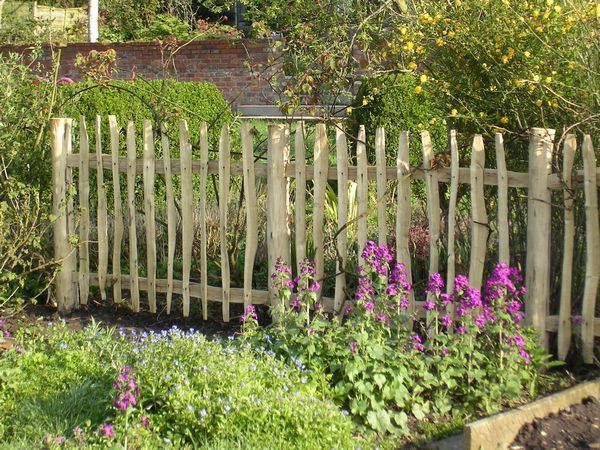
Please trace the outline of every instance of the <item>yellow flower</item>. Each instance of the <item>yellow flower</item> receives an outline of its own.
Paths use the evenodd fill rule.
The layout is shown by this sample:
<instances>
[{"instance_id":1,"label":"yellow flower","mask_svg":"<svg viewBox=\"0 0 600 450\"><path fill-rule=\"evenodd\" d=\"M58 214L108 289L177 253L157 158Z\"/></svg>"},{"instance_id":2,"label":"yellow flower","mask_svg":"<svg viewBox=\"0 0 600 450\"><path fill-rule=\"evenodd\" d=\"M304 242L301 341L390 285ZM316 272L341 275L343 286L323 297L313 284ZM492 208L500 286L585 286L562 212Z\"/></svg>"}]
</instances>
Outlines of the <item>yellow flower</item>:
<instances>
[{"instance_id":1,"label":"yellow flower","mask_svg":"<svg viewBox=\"0 0 600 450\"><path fill-rule=\"evenodd\" d=\"M559 14L560 12L561 14L562 8L562 7L558 5L557 5L555 6L554 7L554 11Z\"/></svg>"},{"instance_id":2,"label":"yellow flower","mask_svg":"<svg viewBox=\"0 0 600 450\"><path fill-rule=\"evenodd\" d=\"M415 92L415 93L419 94L422 93L422 89L423 90L421 86L416 86L414 90Z\"/></svg>"},{"instance_id":3,"label":"yellow flower","mask_svg":"<svg viewBox=\"0 0 600 450\"><path fill-rule=\"evenodd\" d=\"M541 99L537 99L539 100L536 100L535 104L537 105L535 106L541 107L543 105L543 101Z\"/></svg>"},{"instance_id":4,"label":"yellow flower","mask_svg":"<svg viewBox=\"0 0 600 450\"><path fill-rule=\"evenodd\" d=\"M556 101L553 101L551 105L551 106L553 109L557 109L559 105L558 104Z\"/></svg>"},{"instance_id":5,"label":"yellow flower","mask_svg":"<svg viewBox=\"0 0 600 450\"><path fill-rule=\"evenodd\" d=\"M439 38L437 39L436 40L436 45L439 47L441 47L445 45L445 41L443 39Z\"/></svg>"},{"instance_id":6,"label":"yellow flower","mask_svg":"<svg viewBox=\"0 0 600 450\"><path fill-rule=\"evenodd\" d=\"M514 83L516 87L520 87L522 84L523 83L522 80L518 79L517 78L514 82Z\"/></svg>"},{"instance_id":7,"label":"yellow flower","mask_svg":"<svg viewBox=\"0 0 600 450\"><path fill-rule=\"evenodd\" d=\"M525 51L524 54L525 57L529 58L531 55L532 54L528 51Z\"/></svg>"},{"instance_id":8,"label":"yellow flower","mask_svg":"<svg viewBox=\"0 0 600 450\"><path fill-rule=\"evenodd\" d=\"M504 64L507 64L509 60L510 59L506 56L502 56L502 58L501 59Z\"/></svg>"},{"instance_id":9,"label":"yellow flower","mask_svg":"<svg viewBox=\"0 0 600 450\"><path fill-rule=\"evenodd\" d=\"M400 29L400 33L403 35L405 35L407 32L407 28L405 27L401 27Z\"/></svg>"},{"instance_id":10,"label":"yellow flower","mask_svg":"<svg viewBox=\"0 0 600 450\"><path fill-rule=\"evenodd\" d=\"M451 116L454 117L458 115L458 113L457 109L452 109L450 113Z\"/></svg>"},{"instance_id":11,"label":"yellow flower","mask_svg":"<svg viewBox=\"0 0 600 450\"><path fill-rule=\"evenodd\" d=\"M568 68L570 69L574 69L575 67L575 63L572 61L571 60L568 64Z\"/></svg>"},{"instance_id":12,"label":"yellow flower","mask_svg":"<svg viewBox=\"0 0 600 450\"><path fill-rule=\"evenodd\" d=\"M405 46L407 50L411 51L414 47L414 43L410 41L408 42L407 42Z\"/></svg>"},{"instance_id":13,"label":"yellow flower","mask_svg":"<svg viewBox=\"0 0 600 450\"><path fill-rule=\"evenodd\" d=\"M545 82L548 84L550 84L552 81L552 77L549 76L545 78Z\"/></svg>"},{"instance_id":14,"label":"yellow flower","mask_svg":"<svg viewBox=\"0 0 600 450\"><path fill-rule=\"evenodd\" d=\"M423 74L420 77L420 82L423 83L427 82L428 78L427 75Z\"/></svg>"},{"instance_id":15,"label":"yellow flower","mask_svg":"<svg viewBox=\"0 0 600 450\"><path fill-rule=\"evenodd\" d=\"M346 109L346 113L347 115L351 115L353 111L353 108L351 107L347 107Z\"/></svg>"},{"instance_id":16,"label":"yellow flower","mask_svg":"<svg viewBox=\"0 0 600 450\"><path fill-rule=\"evenodd\" d=\"M462 5L462 1L460 0L455 0L455 5L456 7L460 7Z\"/></svg>"},{"instance_id":17,"label":"yellow flower","mask_svg":"<svg viewBox=\"0 0 600 450\"><path fill-rule=\"evenodd\" d=\"M533 76L533 81L536 82L536 83L540 81L540 76L536 74L536 75Z\"/></svg>"},{"instance_id":18,"label":"yellow flower","mask_svg":"<svg viewBox=\"0 0 600 450\"><path fill-rule=\"evenodd\" d=\"M413 61L408 64L408 68L412 70L416 70L418 68L418 64L417 66L416 62Z\"/></svg>"},{"instance_id":19,"label":"yellow flower","mask_svg":"<svg viewBox=\"0 0 600 450\"><path fill-rule=\"evenodd\" d=\"M500 122L503 124L507 124L509 121L508 117L504 116L502 118L501 116Z\"/></svg>"}]
</instances>

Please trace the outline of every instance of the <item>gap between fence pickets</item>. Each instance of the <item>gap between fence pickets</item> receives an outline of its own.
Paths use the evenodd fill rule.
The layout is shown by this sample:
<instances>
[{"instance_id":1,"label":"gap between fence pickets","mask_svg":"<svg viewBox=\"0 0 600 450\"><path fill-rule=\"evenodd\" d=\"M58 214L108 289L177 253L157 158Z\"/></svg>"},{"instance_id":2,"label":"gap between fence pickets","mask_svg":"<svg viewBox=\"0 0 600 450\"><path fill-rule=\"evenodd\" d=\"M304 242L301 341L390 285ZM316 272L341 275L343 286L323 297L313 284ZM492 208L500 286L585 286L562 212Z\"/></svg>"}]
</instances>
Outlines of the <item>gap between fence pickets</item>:
<instances>
[{"instance_id":1,"label":"gap between fence pickets","mask_svg":"<svg viewBox=\"0 0 600 450\"><path fill-rule=\"evenodd\" d=\"M506 171L508 188L528 188L528 172ZM483 181L485 186L498 186L498 169L486 168L483 172ZM449 183L451 179L451 167L438 167L431 170L437 173L439 183ZM550 174L548 178L548 188L554 190L564 189L564 183L558 174ZM230 168L230 176L243 176L243 161L231 161ZM422 167L410 166L410 176L412 180L422 180L426 178ZM458 184L470 184L470 168L459 168ZM255 162L255 176L266 177L268 168L267 163ZM291 161L286 164L285 177L290 178L296 178L296 163ZM72 154L67 157L67 167L79 167L79 154ZM171 170L173 175L181 175L181 163L179 159L173 159L171 163ZM573 185L582 185L584 178L583 170L578 170L573 173ZM219 161L211 159L208 163L208 174L218 174ZM385 166L386 179L395 179L397 174L397 166ZM106 170L112 170L112 160L110 155L102 155L102 167ZM314 180L315 167L311 165L304 165L305 171L306 180ZM337 168L329 165L327 173L327 180L338 180ZM357 181L357 166L348 165L348 180ZM165 174L164 161L158 159L155 164L155 174ZM377 166L367 166L367 178L375 180L377 175ZM126 173L127 169L127 159L120 156L118 166L120 172ZM192 173L201 173L201 162L195 158L192 162ZM136 162L136 170L141 173L143 166L143 160L138 158ZM96 164L96 154L92 153L89 156L90 164ZM600 186L600 168L597 168L597 185Z\"/></svg>"}]
</instances>

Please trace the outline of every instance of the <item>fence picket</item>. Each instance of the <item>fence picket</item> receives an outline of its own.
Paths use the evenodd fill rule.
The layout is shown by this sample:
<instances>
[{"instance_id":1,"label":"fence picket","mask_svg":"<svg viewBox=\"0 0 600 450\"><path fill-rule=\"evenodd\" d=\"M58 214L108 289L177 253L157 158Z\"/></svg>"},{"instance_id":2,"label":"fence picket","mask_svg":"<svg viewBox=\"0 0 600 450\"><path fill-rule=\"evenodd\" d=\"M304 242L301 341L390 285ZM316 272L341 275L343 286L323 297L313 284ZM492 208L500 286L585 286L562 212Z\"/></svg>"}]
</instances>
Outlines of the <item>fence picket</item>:
<instances>
[{"instance_id":1,"label":"fence picket","mask_svg":"<svg viewBox=\"0 0 600 450\"><path fill-rule=\"evenodd\" d=\"M154 194L155 172L155 158L154 139L151 120L144 120L143 125L143 154L144 166L143 173L144 195L144 209L146 236L147 266L148 290L148 300L150 312L156 313L156 234L155 217Z\"/></svg>"},{"instance_id":2,"label":"fence picket","mask_svg":"<svg viewBox=\"0 0 600 450\"><path fill-rule=\"evenodd\" d=\"M387 236L388 232L387 228L386 211L387 203L385 198L386 194L387 181L386 176L386 158L385 131L383 127L379 127L376 129L375 140L376 166L377 174L376 178L377 190L377 206L378 228L378 239L379 245L387 245Z\"/></svg>"},{"instance_id":3,"label":"fence picket","mask_svg":"<svg viewBox=\"0 0 600 450\"><path fill-rule=\"evenodd\" d=\"M411 199L411 171L409 161L409 134L406 130L399 134L396 174L398 182L396 225L396 245L397 261L405 265L407 280L412 286L412 267L409 246L409 236L411 221L412 210ZM415 306L414 301L414 294L411 290L409 294L409 311L413 311Z\"/></svg>"},{"instance_id":4,"label":"fence picket","mask_svg":"<svg viewBox=\"0 0 600 450\"><path fill-rule=\"evenodd\" d=\"M429 275L439 272L439 251L440 229L440 212L439 191L438 176L437 172L432 166L432 162L434 155L433 148L430 135L428 131L422 131L421 135L423 158L423 167L425 174L427 206L427 214L429 223L430 235ZM427 325L431 320L431 315L428 310L427 317ZM429 299L432 294L428 294Z\"/></svg>"},{"instance_id":5,"label":"fence picket","mask_svg":"<svg viewBox=\"0 0 600 450\"><path fill-rule=\"evenodd\" d=\"M525 304L527 323L539 331L540 344L547 348L546 319L547 315L549 295L550 226L551 215L550 194L548 183L550 171L550 164L555 130L539 128L533 128L530 132L527 228L527 245L526 278L527 295Z\"/></svg>"},{"instance_id":6,"label":"fence picket","mask_svg":"<svg viewBox=\"0 0 600 450\"><path fill-rule=\"evenodd\" d=\"M250 125L248 121L243 121L241 127L242 151L244 174L244 196L246 203L246 243L244 261L244 308L252 304L252 287L254 264L258 243L258 215L256 189L254 167L254 149L250 129Z\"/></svg>"},{"instance_id":7,"label":"fence picket","mask_svg":"<svg viewBox=\"0 0 600 450\"><path fill-rule=\"evenodd\" d=\"M201 288L201 298L203 319L207 321L208 311L208 283L207 242L206 219L206 195L200 194L199 199L200 242L200 266ZM200 174L199 189L200 193L205 193L207 188L209 154L208 135L206 122L201 122L199 131L200 143Z\"/></svg>"},{"instance_id":8,"label":"fence picket","mask_svg":"<svg viewBox=\"0 0 600 450\"><path fill-rule=\"evenodd\" d=\"M561 291L559 317L558 332L558 359L565 360L570 346L572 334L571 318L572 308L571 304L572 274L572 267L574 248L575 229L574 204L572 188L572 174L575 154L577 147L576 138L574 134L568 134L565 139L563 147L563 179L565 187L563 190L564 202L564 245L562 267Z\"/></svg>"},{"instance_id":9,"label":"fence picket","mask_svg":"<svg viewBox=\"0 0 600 450\"><path fill-rule=\"evenodd\" d=\"M228 205L230 185L230 152L229 129L228 125L224 124L222 128L219 143L219 210L220 228L221 273L222 283L222 301L223 321L229 322L230 290L230 272L227 237Z\"/></svg>"},{"instance_id":10,"label":"fence picket","mask_svg":"<svg viewBox=\"0 0 600 450\"><path fill-rule=\"evenodd\" d=\"M306 229L307 225L306 218L306 153L304 136L305 130L303 121L298 121L296 126L294 150L295 154L295 243L297 267L297 273L300 274L300 266L307 257L306 250Z\"/></svg>"},{"instance_id":11,"label":"fence picket","mask_svg":"<svg viewBox=\"0 0 600 450\"><path fill-rule=\"evenodd\" d=\"M53 205L52 212L56 218L53 225L54 247L54 256L59 265L59 270L56 276L56 295L59 313L69 313L77 305L73 293L73 272L76 268L76 259L71 256L74 250L69 241L69 223L66 211L67 195L67 145L65 141L71 137L66 134L66 124L68 119L57 118L51 119L50 130L52 141L52 157Z\"/></svg>"},{"instance_id":12,"label":"fence picket","mask_svg":"<svg viewBox=\"0 0 600 450\"><path fill-rule=\"evenodd\" d=\"M597 180L596 159L590 134L585 136L583 142L584 182L586 225L586 270L582 312L583 322L581 328L581 332L583 348L583 358L585 363L592 364L594 360L594 320L597 292L600 279L600 231L597 189Z\"/></svg>"},{"instance_id":13,"label":"fence picket","mask_svg":"<svg viewBox=\"0 0 600 450\"><path fill-rule=\"evenodd\" d=\"M287 216L287 190L286 167L289 155L289 126L280 124L269 126L269 143L267 161L268 168L267 175L267 233L269 297L271 303L274 304L275 296L271 278L277 258L281 258L285 262L289 263L290 257L290 240Z\"/></svg>"},{"instance_id":14,"label":"fence picket","mask_svg":"<svg viewBox=\"0 0 600 450\"><path fill-rule=\"evenodd\" d=\"M456 130L451 130L450 135L451 170L450 193L448 216L448 239L447 252L448 254L446 292L452 295L454 288L454 283L456 272L455 239L456 227L456 211L458 192L459 160L459 156ZM448 314L453 315L454 312L452 303L447 306Z\"/></svg>"},{"instance_id":15,"label":"fence picket","mask_svg":"<svg viewBox=\"0 0 600 450\"><path fill-rule=\"evenodd\" d=\"M320 123L316 125L315 133L314 156L314 183L313 206L313 240L316 280L322 280L324 276L324 213L326 194L329 153L329 147L327 137L327 132L325 124ZM321 297L321 288L316 296Z\"/></svg>"},{"instance_id":16,"label":"fence picket","mask_svg":"<svg viewBox=\"0 0 600 450\"><path fill-rule=\"evenodd\" d=\"M107 201L106 192L104 184L104 169L102 163L102 154L101 115L96 116L96 158L97 202L97 216L98 266L99 288L102 300L106 300L106 290L108 266L108 230Z\"/></svg>"},{"instance_id":17,"label":"fence picket","mask_svg":"<svg viewBox=\"0 0 600 450\"><path fill-rule=\"evenodd\" d=\"M367 219L368 209L368 162L366 150L366 133L365 128L362 124L359 128L358 138L356 143L357 165L356 169L357 191L357 216L358 228L357 233L358 253L359 257L358 259L360 265L364 264L361 254L366 244L368 237L368 223Z\"/></svg>"},{"instance_id":18,"label":"fence picket","mask_svg":"<svg viewBox=\"0 0 600 450\"><path fill-rule=\"evenodd\" d=\"M471 165L471 208L472 212L471 235L471 249L469 275L469 281L471 286L478 289L481 288L484 270L488 233L488 220L485 206L484 189L483 172L485 164L485 153L483 139L481 135L475 135L472 148Z\"/></svg>"},{"instance_id":19,"label":"fence picket","mask_svg":"<svg viewBox=\"0 0 600 450\"><path fill-rule=\"evenodd\" d=\"M131 305L134 312L138 312L140 308L139 285L139 267L137 245L137 231L136 216L135 193L136 169L136 135L134 121L129 121L127 128L127 191L128 213L128 232L129 254L130 287Z\"/></svg>"},{"instance_id":20,"label":"fence picket","mask_svg":"<svg viewBox=\"0 0 600 450\"><path fill-rule=\"evenodd\" d=\"M112 273L113 277L113 303L120 303L122 299L121 268L121 258L123 231L122 203L120 185L120 175L118 163L119 159L119 131L116 116L110 114L109 119L112 169L114 221L113 238Z\"/></svg>"},{"instance_id":21,"label":"fence picket","mask_svg":"<svg viewBox=\"0 0 600 450\"><path fill-rule=\"evenodd\" d=\"M80 303L86 306L89 295L89 268L90 262L89 251L90 229L89 194L90 193L89 174L89 138L85 118L82 114L79 121L80 152L79 157L79 207L80 213L79 236L79 279Z\"/></svg>"},{"instance_id":22,"label":"fence picket","mask_svg":"<svg viewBox=\"0 0 600 450\"><path fill-rule=\"evenodd\" d=\"M173 290L174 264L174 259L176 243L177 219L174 197L171 165L169 140L167 134L167 127L165 123L161 123L161 139L164 167L165 186L166 196L167 220L167 238L168 242L167 255L167 278L166 309L168 315L171 311Z\"/></svg>"},{"instance_id":23,"label":"fence picket","mask_svg":"<svg viewBox=\"0 0 600 450\"><path fill-rule=\"evenodd\" d=\"M510 264L509 227L508 216L508 178L503 137L502 133L496 133L495 138L496 162L498 173L498 197L497 218L498 240L498 263Z\"/></svg>"},{"instance_id":24,"label":"fence picket","mask_svg":"<svg viewBox=\"0 0 600 450\"><path fill-rule=\"evenodd\" d=\"M342 313L342 308L346 295L346 278L345 273L347 260L348 214L348 152L346 136L341 124L336 126L336 160L338 180L338 205L337 210L338 232L336 240L336 249L337 253L336 262L336 273L334 303L334 312L338 314Z\"/></svg>"},{"instance_id":25,"label":"fence picket","mask_svg":"<svg viewBox=\"0 0 600 450\"><path fill-rule=\"evenodd\" d=\"M188 318L190 309L190 291L189 287L191 270L192 248L194 236L193 219L193 191L192 168L192 150L189 135L188 126L186 120L180 120L179 125L180 150L181 170L182 218L182 261L183 293L182 297L183 305L183 316Z\"/></svg>"},{"instance_id":26,"label":"fence picket","mask_svg":"<svg viewBox=\"0 0 600 450\"><path fill-rule=\"evenodd\" d=\"M73 194L69 192L73 185L73 168L65 164L65 179L67 188L66 211L68 234L71 235L75 233L75 220ZM70 282L69 287L70 292L69 295L75 308L79 306L79 294L78 277L73 274L77 269L77 247L71 246L71 251L68 256L66 263L68 268L71 272L69 278ZM72 143L72 119L66 119L64 132L65 158L66 159L73 154Z\"/></svg>"}]
</instances>

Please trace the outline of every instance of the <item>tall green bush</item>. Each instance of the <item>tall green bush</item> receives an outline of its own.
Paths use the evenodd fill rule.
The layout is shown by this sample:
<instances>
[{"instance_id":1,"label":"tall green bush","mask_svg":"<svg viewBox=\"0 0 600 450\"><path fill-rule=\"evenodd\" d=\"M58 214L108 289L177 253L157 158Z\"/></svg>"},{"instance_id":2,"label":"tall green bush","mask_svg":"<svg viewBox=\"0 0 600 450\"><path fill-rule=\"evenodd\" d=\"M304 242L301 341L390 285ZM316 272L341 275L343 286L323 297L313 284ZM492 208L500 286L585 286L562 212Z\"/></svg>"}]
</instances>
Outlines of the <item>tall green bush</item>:
<instances>
[{"instance_id":1,"label":"tall green bush","mask_svg":"<svg viewBox=\"0 0 600 450\"><path fill-rule=\"evenodd\" d=\"M438 98L429 94L418 93L417 87L419 83L418 77L413 74L394 73L372 78L362 84L354 102L350 122L353 135L357 135L359 125L364 125L367 130L369 155L374 162L374 144L375 128L384 126L386 133L386 142L388 165L394 165L397 152L399 134L403 131L410 131L410 162L414 165L420 165L422 161L420 132L425 129L430 131L435 151L445 150L447 145L446 121L444 117L444 109Z\"/></svg>"},{"instance_id":2,"label":"tall green bush","mask_svg":"<svg viewBox=\"0 0 600 450\"><path fill-rule=\"evenodd\" d=\"M105 122L108 115L116 115L120 127L125 127L130 119L136 124L136 130L140 130L145 119L152 119L155 130L159 129L160 122L170 123L172 131L177 131L177 122L181 117L187 120L192 142L197 144L199 137L199 127L202 120L207 122L210 139L213 144L217 141L222 125L232 119L231 109L220 90L211 83L180 82L169 80L139 80L135 81L112 81L103 85L88 83L77 83L60 86L60 114L77 119L80 115L84 116L89 124L93 124L97 115L102 116ZM108 136L107 129L103 135Z\"/></svg>"}]
</instances>

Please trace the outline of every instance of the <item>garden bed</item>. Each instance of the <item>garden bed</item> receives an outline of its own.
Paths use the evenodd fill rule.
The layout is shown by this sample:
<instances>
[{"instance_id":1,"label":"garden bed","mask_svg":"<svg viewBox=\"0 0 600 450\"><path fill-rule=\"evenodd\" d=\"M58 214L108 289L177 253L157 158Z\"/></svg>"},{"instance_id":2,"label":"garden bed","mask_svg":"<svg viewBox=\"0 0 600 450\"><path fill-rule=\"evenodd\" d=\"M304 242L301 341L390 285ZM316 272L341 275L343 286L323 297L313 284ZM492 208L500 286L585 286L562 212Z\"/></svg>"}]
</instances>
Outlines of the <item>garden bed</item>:
<instances>
[{"instance_id":1,"label":"garden bed","mask_svg":"<svg viewBox=\"0 0 600 450\"><path fill-rule=\"evenodd\" d=\"M467 425L464 432L465 449L520 448L592 448L583 446L577 447L576 442L587 445L597 441L597 437L593 442L591 437L600 435L600 428L595 428L591 425L599 426L600 379L596 379L581 384L501 414L495 415ZM578 429L584 424L588 430L595 434L581 434L580 438L577 437ZM571 440L565 440L568 434ZM577 427L571 426L577 422ZM590 397L595 400L589 402Z\"/></svg>"}]
</instances>

